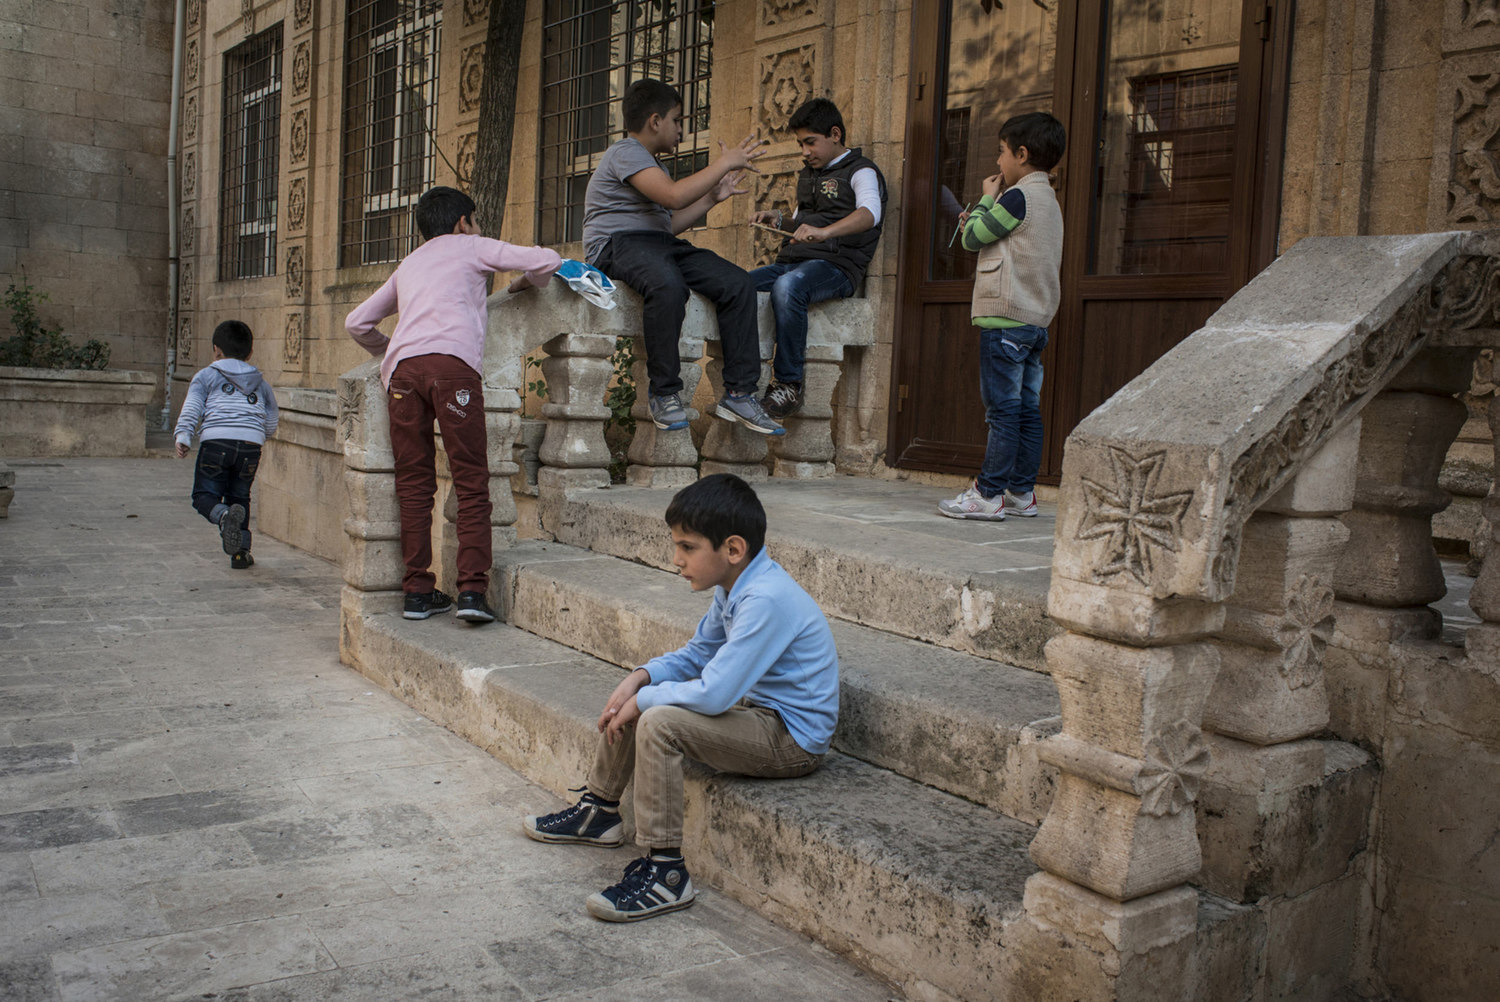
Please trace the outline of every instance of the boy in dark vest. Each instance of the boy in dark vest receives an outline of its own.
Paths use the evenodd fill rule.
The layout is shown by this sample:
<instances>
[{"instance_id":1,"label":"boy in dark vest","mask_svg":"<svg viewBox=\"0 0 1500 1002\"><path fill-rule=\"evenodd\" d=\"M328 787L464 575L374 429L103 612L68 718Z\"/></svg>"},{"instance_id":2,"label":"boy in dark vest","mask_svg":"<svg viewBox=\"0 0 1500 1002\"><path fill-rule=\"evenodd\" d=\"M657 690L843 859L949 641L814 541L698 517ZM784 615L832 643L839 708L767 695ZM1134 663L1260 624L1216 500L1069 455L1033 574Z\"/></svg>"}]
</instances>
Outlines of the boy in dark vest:
<instances>
[{"instance_id":1,"label":"boy in dark vest","mask_svg":"<svg viewBox=\"0 0 1500 1002\"><path fill-rule=\"evenodd\" d=\"M881 232L887 193L886 183L878 168L858 150L846 147L846 128L837 106L826 98L816 98L801 105L788 121L800 147L805 166L797 178L797 210L788 218L780 208L753 213L751 221L789 231L790 240L773 263L750 272L757 291L769 291L776 324L776 347L772 382L761 402L768 414L782 420L802 407L808 307L814 303L852 295L864 277Z\"/></svg>"}]
</instances>

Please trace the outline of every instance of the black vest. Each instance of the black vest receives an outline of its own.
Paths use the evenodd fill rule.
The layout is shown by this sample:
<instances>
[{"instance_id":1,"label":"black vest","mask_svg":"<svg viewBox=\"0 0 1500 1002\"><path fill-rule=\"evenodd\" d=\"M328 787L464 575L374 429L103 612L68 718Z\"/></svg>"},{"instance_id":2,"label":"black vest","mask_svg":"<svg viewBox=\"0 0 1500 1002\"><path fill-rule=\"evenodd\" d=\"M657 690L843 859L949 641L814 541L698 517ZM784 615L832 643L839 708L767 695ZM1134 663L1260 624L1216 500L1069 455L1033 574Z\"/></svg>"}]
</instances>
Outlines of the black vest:
<instances>
[{"instance_id":1,"label":"black vest","mask_svg":"<svg viewBox=\"0 0 1500 1002\"><path fill-rule=\"evenodd\" d=\"M837 267L849 277L852 286L857 289L871 260L883 227L887 196L886 182L876 165L862 156L860 149L855 148L837 165L817 170L806 166L799 174L797 185L798 212L795 221L796 225L826 226L852 213L857 207L851 180L856 171L866 168L874 169L877 178L882 218L870 230L817 243L785 245L775 261L780 264L793 264L809 260L825 260Z\"/></svg>"}]
</instances>

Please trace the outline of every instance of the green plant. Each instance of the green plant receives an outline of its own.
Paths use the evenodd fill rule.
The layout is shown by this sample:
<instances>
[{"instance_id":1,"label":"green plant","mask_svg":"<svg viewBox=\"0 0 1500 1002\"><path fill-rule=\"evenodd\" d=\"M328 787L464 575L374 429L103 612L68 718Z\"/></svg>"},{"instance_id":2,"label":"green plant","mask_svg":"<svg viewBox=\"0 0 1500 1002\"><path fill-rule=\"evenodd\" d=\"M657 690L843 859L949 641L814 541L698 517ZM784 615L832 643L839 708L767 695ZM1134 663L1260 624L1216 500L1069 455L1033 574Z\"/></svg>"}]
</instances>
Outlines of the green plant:
<instances>
[{"instance_id":1,"label":"green plant","mask_svg":"<svg viewBox=\"0 0 1500 1002\"><path fill-rule=\"evenodd\" d=\"M547 395L547 384L539 374L544 360L533 355L527 355L524 360L523 371L523 381L524 387L521 393L522 409L522 414L525 415L525 405L528 394L534 395L538 401L545 399ZM538 371L535 379L526 379L533 367Z\"/></svg>"},{"instance_id":2,"label":"green plant","mask_svg":"<svg viewBox=\"0 0 1500 1002\"><path fill-rule=\"evenodd\" d=\"M628 462L628 449L636 427L636 420L631 413L637 397L637 389L634 381L633 368L637 360L633 338L619 335L611 358L614 374L605 402L611 413L605 427L605 437L611 453L610 475L612 483L624 483Z\"/></svg>"},{"instance_id":3,"label":"green plant","mask_svg":"<svg viewBox=\"0 0 1500 1002\"><path fill-rule=\"evenodd\" d=\"M108 366L110 347L97 339L90 339L80 348L64 335L60 327L45 327L40 318L38 305L49 298L46 293L38 293L22 274L21 285L12 284L6 289L5 302L16 334L0 343L0 365L66 369L103 369Z\"/></svg>"}]
</instances>

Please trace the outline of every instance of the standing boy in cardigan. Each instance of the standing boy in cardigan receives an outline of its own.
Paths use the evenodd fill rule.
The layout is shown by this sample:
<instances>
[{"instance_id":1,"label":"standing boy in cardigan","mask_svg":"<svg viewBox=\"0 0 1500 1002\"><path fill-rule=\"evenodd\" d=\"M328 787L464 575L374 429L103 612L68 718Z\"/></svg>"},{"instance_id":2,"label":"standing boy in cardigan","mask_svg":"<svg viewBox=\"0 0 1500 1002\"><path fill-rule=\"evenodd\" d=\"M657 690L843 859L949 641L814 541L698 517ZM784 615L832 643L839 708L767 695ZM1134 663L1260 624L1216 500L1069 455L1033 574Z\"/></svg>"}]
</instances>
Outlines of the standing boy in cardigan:
<instances>
[{"instance_id":1,"label":"standing boy in cardigan","mask_svg":"<svg viewBox=\"0 0 1500 1002\"><path fill-rule=\"evenodd\" d=\"M776 346L772 382L761 401L768 415L780 421L802 407L808 307L814 303L851 296L863 279L881 233L888 188L878 168L858 150L846 147L847 134L840 111L830 99L816 98L801 105L788 121L802 152L804 168L798 175L795 212L789 217L780 208L753 213L749 221L785 229L791 237L772 264L751 271L757 291L769 291L776 324Z\"/></svg>"},{"instance_id":2,"label":"standing boy in cardigan","mask_svg":"<svg viewBox=\"0 0 1500 1002\"><path fill-rule=\"evenodd\" d=\"M1037 514L1034 488L1044 434L1038 399L1043 378L1041 357L1060 298L1060 268L1063 233L1062 215L1047 174L1060 160L1067 142L1063 125L1049 113L1035 112L1009 118L999 130L999 173L983 180L983 197L964 223L963 246L978 253L971 311L972 322L980 328L980 386L989 432L981 471L972 484L955 498L938 503L940 513L951 518L1002 521L1008 514L1031 518Z\"/></svg>"}]
</instances>

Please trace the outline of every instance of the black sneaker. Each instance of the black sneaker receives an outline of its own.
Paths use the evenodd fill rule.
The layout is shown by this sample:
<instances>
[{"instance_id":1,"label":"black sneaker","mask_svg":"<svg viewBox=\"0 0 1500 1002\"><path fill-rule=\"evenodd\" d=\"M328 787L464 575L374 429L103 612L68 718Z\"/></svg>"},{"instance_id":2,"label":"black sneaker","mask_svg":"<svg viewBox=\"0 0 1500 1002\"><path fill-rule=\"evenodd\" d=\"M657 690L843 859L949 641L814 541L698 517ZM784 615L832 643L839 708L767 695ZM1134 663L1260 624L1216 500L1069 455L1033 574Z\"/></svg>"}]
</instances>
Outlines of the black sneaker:
<instances>
[{"instance_id":1,"label":"black sneaker","mask_svg":"<svg viewBox=\"0 0 1500 1002\"><path fill-rule=\"evenodd\" d=\"M780 421L800 410L803 404L802 384L773 382L768 388L761 402L766 414Z\"/></svg>"},{"instance_id":2,"label":"black sneaker","mask_svg":"<svg viewBox=\"0 0 1500 1002\"><path fill-rule=\"evenodd\" d=\"M484 593L473 590L460 591L457 600L457 608L456 617L461 620L476 624L483 624L493 622L497 617L495 610L487 604Z\"/></svg>"},{"instance_id":3,"label":"black sneaker","mask_svg":"<svg viewBox=\"0 0 1500 1002\"><path fill-rule=\"evenodd\" d=\"M621 882L591 896L585 902L590 915L605 921L629 922L684 908L692 904L696 894L682 858L641 857L629 864Z\"/></svg>"},{"instance_id":4,"label":"black sneaker","mask_svg":"<svg viewBox=\"0 0 1500 1002\"><path fill-rule=\"evenodd\" d=\"M416 593L410 592L405 594L403 617L410 620L422 620L434 615L449 612L453 606L453 599L438 589L428 593Z\"/></svg>"},{"instance_id":5,"label":"black sneaker","mask_svg":"<svg viewBox=\"0 0 1500 1002\"><path fill-rule=\"evenodd\" d=\"M242 505L235 504L229 506L219 519L219 528L224 553L232 557L243 550L242 532L247 516L246 510Z\"/></svg>"},{"instance_id":6,"label":"black sneaker","mask_svg":"<svg viewBox=\"0 0 1500 1002\"><path fill-rule=\"evenodd\" d=\"M523 819L523 831L530 839L550 843L584 844L613 847L624 842L624 827L617 805L609 806L589 792L585 792L577 804L562 811L542 816L528 816Z\"/></svg>"},{"instance_id":7,"label":"black sneaker","mask_svg":"<svg viewBox=\"0 0 1500 1002\"><path fill-rule=\"evenodd\" d=\"M231 555L231 568L237 570L244 570L254 565L255 561L248 551L241 551Z\"/></svg>"}]
</instances>

